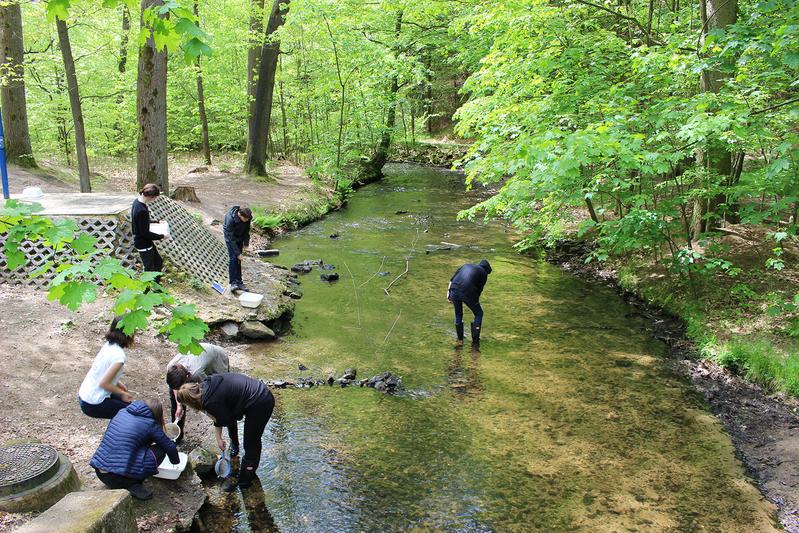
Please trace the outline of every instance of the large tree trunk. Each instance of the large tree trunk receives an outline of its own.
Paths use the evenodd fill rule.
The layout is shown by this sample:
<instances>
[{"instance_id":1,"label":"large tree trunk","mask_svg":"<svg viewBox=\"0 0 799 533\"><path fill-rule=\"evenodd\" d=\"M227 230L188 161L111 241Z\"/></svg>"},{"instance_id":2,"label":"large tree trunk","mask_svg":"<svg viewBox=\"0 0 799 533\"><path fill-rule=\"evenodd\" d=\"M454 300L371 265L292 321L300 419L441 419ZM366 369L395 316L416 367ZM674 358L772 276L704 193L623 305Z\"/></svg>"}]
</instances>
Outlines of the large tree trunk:
<instances>
[{"instance_id":1,"label":"large tree trunk","mask_svg":"<svg viewBox=\"0 0 799 533\"><path fill-rule=\"evenodd\" d=\"M245 172L257 175L265 175L266 151L270 127L274 87L280 43L269 38L284 23L290 0L275 0L265 32L266 38L262 46L255 96L253 119L249 129L247 152L245 163Z\"/></svg>"},{"instance_id":2,"label":"large tree trunk","mask_svg":"<svg viewBox=\"0 0 799 533\"><path fill-rule=\"evenodd\" d=\"M12 2L0 2L0 98L2 102L2 116L4 129L6 158L10 162L25 167L36 167L31 145L28 122L24 78L24 54L22 21L20 5L16 0Z\"/></svg>"},{"instance_id":3,"label":"large tree trunk","mask_svg":"<svg viewBox=\"0 0 799 533\"><path fill-rule=\"evenodd\" d=\"M713 30L726 28L736 22L738 4L737 0L700 0L700 17L703 24L701 38L703 43L708 34ZM695 241L701 234L712 228L719 205L727 201L726 194L720 194L709 198L699 198L695 201L692 224L692 237ZM729 184L733 173L732 154L728 149L717 146L709 146L699 158L700 162L714 175L726 177L725 183ZM728 72L720 69L708 69L702 72L700 80L702 91L716 93L720 91L726 79L732 75Z\"/></svg>"},{"instance_id":4,"label":"large tree trunk","mask_svg":"<svg viewBox=\"0 0 799 533\"><path fill-rule=\"evenodd\" d=\"M249 42L247 75L248 115L248 131L252 130L256 107L255 101L256 91L256 85L262 50L263 36L264 0L252 0L249 27Z\"/></svg>"},{"instance_id":5,"label":"large tree trunk","mask_svg":"<svg viewBox=\"0 0 799 533\"><path fill-rule=\"evenodd\" d=\"M76 71L66 21L56 18L57 31L64 64L70 103L74 126L76 149L81 192L87 193L91 192L91 185L88 159L86 150L85 129Z\"/></svg>"},{"instance_id":6,"label":"large tree trunk","mask_svg":"<svg viewBox=\"0 0 799 533\"><path fill-rule=\"evenodd\" d=\"M382 170L388 160L388 157L391 144L393 131L396 124L396 113L397 99L399 91L399 82L397 70L392 73L388 111L385 126L382 132L380 141L371 159L364 164L357 182L363 184L380 180L382 177ZM403 11L399 10L396 17L395 32L395 37L398 41L402 29ZM397 49L394 54L399 56L399 50Z\"/></svg>"},{"instance_id":7,"label":"large tree trunk","mask_svg":"<svg viewBox=\"0 0 799 533\"><path fill-rule=\"evenodd\" d=\"M167 51L157 51L151 33L146 42L140 48L138 66L137 99L138 133L137 162L137 190L149 183L156 183L165 194L169 193L167 154L167 128L166 105L167 70ZM162 5L162 0L141 0L142 14L148 7Z\"/></svg>"}]
</instances>

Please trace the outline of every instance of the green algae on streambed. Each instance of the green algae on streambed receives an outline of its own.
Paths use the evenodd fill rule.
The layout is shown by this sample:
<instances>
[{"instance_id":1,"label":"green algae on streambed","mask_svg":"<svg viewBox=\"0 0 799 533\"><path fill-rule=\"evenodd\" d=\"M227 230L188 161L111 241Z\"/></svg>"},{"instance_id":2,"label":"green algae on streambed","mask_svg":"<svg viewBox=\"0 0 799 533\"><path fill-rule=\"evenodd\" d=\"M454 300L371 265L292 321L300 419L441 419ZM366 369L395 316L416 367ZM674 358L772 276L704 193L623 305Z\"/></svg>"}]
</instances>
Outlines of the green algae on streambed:
<instances>
[{"instance_id":1,"label":"green algae on streambed","mask_svg":"<svg viewBox=\"0 0 799 533\"><path fill-rule=\"evenodd\" d=\"M402 376L408 394L390 397L368 388L325 387L277 391L277 408L265 434L257 503L226 503L233 513L215 513L231 530L334 531L433 529L480 531L536 530L545 531L773 531L774 509L745 477L728 438L689 383L676 375L662 358L664 347L646 334L644 321L607 288L584 283L548 264L515 255L513 234L499 224L456 221L457 212L478 200L478 193L464 193L462 174L396 164L382 182L361 189L346 209L276 242L283 265L319 258L335 266L342 279L332 284L319 281L320 268L301 278L304 296L297 305L292 334L275 343L251 348L258 377L294 380L302 374L321 378L353 366L361 379L387 370ZM494 266L481 301L486 313L481 350L455 349L452 310L445 300L446 282L459 265L487 258ZM461 245L453 250L425 253L425 245L443 242ZM386 295L383 289L401 272L410 253L409 270ZM299 373L299 362L311 370Z\"/></svg>"}]
</instances>

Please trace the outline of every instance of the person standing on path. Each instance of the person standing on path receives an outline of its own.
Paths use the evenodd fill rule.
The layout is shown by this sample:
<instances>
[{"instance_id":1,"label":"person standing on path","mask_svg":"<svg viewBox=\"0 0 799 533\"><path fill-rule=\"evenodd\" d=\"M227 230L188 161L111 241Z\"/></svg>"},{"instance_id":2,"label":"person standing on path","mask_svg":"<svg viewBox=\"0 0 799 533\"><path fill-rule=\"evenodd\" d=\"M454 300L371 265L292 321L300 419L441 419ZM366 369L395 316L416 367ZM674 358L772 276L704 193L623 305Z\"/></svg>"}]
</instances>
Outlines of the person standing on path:
<instances>
[{"instance_id":1,"label":"person standing on path","mask_svg":"<svg viewBox=\"0 0 799 533\"><path fill-rule=\"evenodd\" d=\"M162 235L150 231L150 213L148 205L154 201L160 194L160 190L156 184L146 184L142 189L139 196L133 203L131 211L131 223L135 249L139 252L145 272L163 272L163 260L154 244L156 240L168 239L169 235Z\"/></svg>"},{"instance_id":2,"label":"person standing on path","mask_svg":"<svg viewBox=\"0 0 799 533\"><path fill-rule=\"evenodd\" d=\"M225 216L223 226L224 239L229 253L229 274L230 290L246 290L242 278L242 271L241 264L243 251L249 244L250 223L252 218L252 213L251 209L247 207L233 206Z\"/></svg>"},{"instance_id":3,"label":"person standing on path","mask_svg":"<svg viewBox=\"0 0 799 533\"><path fill-rule=\"evenodd\" d=\"M123 375L126 356L124 349L133 343L135 337L126 335L118 325L120 318L116 317L112 322L108 331L105 336L106 342L97 354L89 371L85 377L79 389L78 398L79 405L83 413L92 418L111 419L122 409L126 408L134 399L121 379Z\"/></svg>"},{"instance_id":4,"label":"person standing on path","mask_svg":"<svg viewBox=\"0 0 799 533\"><path fill-rule=\"evenodd\" d=\"M234 491L237 485L242 488L250 486L256 478L256 470L260 463L263 433L274 408L275 400L272 394L263 382L238 373L224 373L210 376L201 383L186 383L177 392L177 401L194 409L205 412L213 419L217 444L223 452L228 448L222 436L222 428L236 426L238 420L244 418L244 429L243 440L244 454L238 479L229 478L222 487L225 492Z\"/></svg>"},{"instance_id":5,"label":"person standing on path","mask_svg":"<svg viewBox=\"0 0 799 533\"><path fill-rule=\"evenodd\" d=\"M171 403L171 420L176 420L181 432L180 436L176 439L176 443L181 442L184 436L184 428L186 416L184 406L177 402L177 391L186 383L193 382L197 383L201 382L211 375L230 372L229 357L223 348L209 343L199 343L204 351L198 356L191 354L177 354L167 365L166 381L169 387L169 395ZM231 441L231 457L238 455L239 447L237 425L228 428Z\"/></svg>"},{"instance_id":6,"label":"person standing on path","mask_svg":"<svg viewBox=\"0 0 799 533\"><path fill-rule=\"evenodd\" d=\"M474 313L474 320L471 324L472 343L479 344L483 314L479 299L492 268L487 260L483 259L477 264L465 264L458 269L450 280L447 291L447 301L454 305L456 331L459 345L463 342L464 335L463 316L463 303Z\"/></svg>"}]
</instances>

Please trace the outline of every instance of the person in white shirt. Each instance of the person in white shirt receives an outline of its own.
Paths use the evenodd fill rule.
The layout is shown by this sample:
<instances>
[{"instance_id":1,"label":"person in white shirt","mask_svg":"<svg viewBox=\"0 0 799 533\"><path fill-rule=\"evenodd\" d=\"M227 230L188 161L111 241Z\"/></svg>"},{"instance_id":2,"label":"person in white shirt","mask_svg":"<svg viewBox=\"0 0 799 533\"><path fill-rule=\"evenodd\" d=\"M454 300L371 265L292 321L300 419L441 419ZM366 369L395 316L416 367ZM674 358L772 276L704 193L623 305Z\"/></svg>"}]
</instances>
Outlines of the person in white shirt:
<instances>
[{"instance_id":1,"label":"person in white shirt","mask_svg":"<svg viewBox=\"0 0 799 533\"><path fill-rule=\"evenodd\" d=\"M81 384L78 395L79 404L83 413L93 418L112 419L118 411L128 406L134 399L126 386L121 380L123 376L126 357L124 349L132 344L134 340L133 336L126 335L122 329L117 326L121 317L116 317L112 322L108 331L105 336L106 342L97 354L89 371Z\"/></svg>"},{"instance_id":2,"label":"person in white shirt","mask_svg":"<svg viewBox=\"0 0 799 533\"><path fill-rule=\"evenodd\" d=\"M169 387L169 395L171 403L171 411L172 420L176 420L182 432L175 442L179 442L184 438L183 430L185 423L185 408L177 402L176 397L177 390L184 384L190 382L201 382L212 374L226 373L230 371L229 358L224 349L216 345L208 343L199 343L204 351L198 356L191 354L177 354L167 365L167 373L166 380ZM231 436L231 442L238 443L237 426L233 429L229 428L236 436ZM238 451L237 444L232 451Z\"/></svg>"}]
</instances>

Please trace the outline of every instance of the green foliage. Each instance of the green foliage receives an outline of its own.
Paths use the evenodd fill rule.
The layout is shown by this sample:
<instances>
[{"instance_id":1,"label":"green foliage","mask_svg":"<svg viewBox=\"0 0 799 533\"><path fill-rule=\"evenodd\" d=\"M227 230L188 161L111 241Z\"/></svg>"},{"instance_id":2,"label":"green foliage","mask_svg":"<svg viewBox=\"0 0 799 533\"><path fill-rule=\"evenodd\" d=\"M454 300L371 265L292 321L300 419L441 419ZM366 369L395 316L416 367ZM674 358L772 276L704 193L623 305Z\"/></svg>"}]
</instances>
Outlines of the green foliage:
<instances>
[{"instance_id":1,"label":"green foliage","mask_svg":"<svg viewBox=\"0 0 799 533\"><path fill-rule=\"evenodd\" d=\"M154 308L172 306L170 320L160 328L160 332L168 335L184 353L201 353L200 342L209 328L197 317L193 306L178 305L174 298L156 281L158 273L146 272L139 274L123 266L116 258L102 256L103 250L97 247L97 239L79 231L72 220L53 220L35 214L42 209L39 204L27 204L8 199L0 211L0 234L6 234L5 253L9 266L16 268L26 264L27 258L20 248L24 241L40 242L52 251L52 258L30 275L41 276L55 266L55 274L49 285L47 298L60 303L73 311L96 300L98 288L116 297L112 309L115 314L122 317L120 324L127 334L148 329Z\"/></svg>"},{"instance_id":2,"label":"green foliage","mask_svg":"<svg viewBox=\"0 0 799 533\"><path fill-rule=\"evenodd\" d=\"M795 208L799 197L799 137L794 126L799 118L796 95L799 7L792 1L738 2L738 21L724 31L712 30L698 49L695 4L656 5L641 1L625 4L624 14L612 8L573 3L566 8L533 0L515 2L473 3L451 27L461 63L472 72L464 88L469 101L458 111L458 133L477 139L464 161L470 183L501 183L499 192L461 215L503 216L530 235L528 242L544 237L551 242L561 237L568 227L598 235L598 249L591 259L604 260L618 254L645 253L687 274L738 273L735 267L715 258L719 255L688 250L688 240L716 238L708 232L724 217L753 223L794 218L789 227L778 231L782 240L795 234ZM723 175L701 160L723 152L747 154L741 175ZM700 72L715 68L730 75L717 92L697 92ZM777 270L786 266L777 248L767 266ZM588 209L593 207L597 220L589 219ZM698 223L707 222L703 236Z\"/></svg>"}]
</instances>

